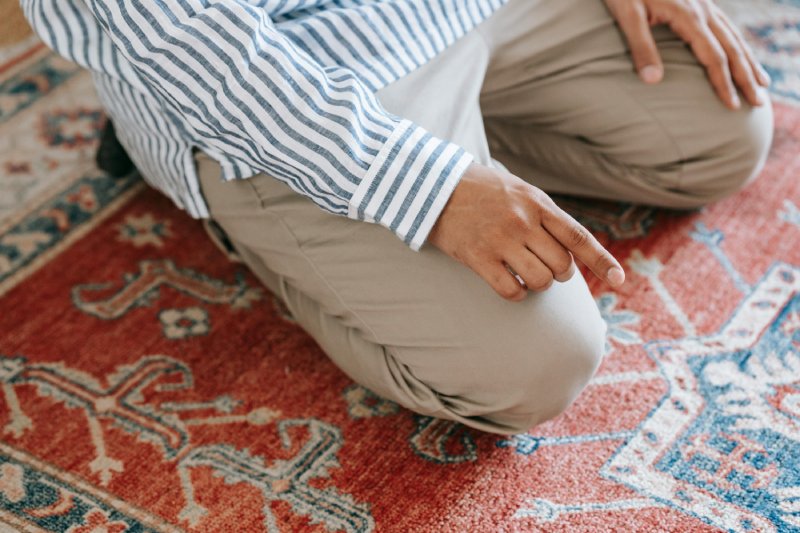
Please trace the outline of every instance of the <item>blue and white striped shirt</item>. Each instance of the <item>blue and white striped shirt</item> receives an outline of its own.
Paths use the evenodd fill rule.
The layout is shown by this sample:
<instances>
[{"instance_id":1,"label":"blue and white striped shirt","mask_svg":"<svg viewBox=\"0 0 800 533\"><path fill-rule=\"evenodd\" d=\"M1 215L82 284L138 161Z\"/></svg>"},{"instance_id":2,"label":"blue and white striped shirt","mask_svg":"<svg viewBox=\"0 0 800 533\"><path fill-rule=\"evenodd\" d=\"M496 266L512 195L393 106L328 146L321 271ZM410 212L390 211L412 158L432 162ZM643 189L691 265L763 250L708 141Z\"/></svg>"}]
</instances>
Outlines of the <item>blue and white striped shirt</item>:
<instances>
[{"instance_id":1,"label":"blue and white striped shirt","mask_svg":"<svg viewBox=\"0 0 800 533\"><path fill-rule=\"evenodd\" d=\"M277 178L330 212L386 226L415 250L420 248L472 157L459 146L435 137L416 124L387 112L374 96L376 91L421 66L491 15L508 0L21 0L25 13L38 35L59 54L91 70L101 100L114 121L119 139L147 181L196 219L210 216L200 193L192 151L200 148L221 163L223 180L247 178L262 172Z\"/></svg>"}]
</instances>

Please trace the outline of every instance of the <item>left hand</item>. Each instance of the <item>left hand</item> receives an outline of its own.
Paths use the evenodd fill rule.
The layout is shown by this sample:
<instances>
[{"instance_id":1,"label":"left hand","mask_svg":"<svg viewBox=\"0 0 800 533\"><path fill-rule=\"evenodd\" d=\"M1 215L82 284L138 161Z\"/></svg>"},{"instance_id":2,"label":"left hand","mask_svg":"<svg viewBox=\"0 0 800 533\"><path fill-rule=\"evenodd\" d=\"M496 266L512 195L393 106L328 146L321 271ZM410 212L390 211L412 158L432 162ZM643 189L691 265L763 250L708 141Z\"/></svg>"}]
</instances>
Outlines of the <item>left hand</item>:
<instances>
[{"instance_id":1,"label":"left hand","mask_svg":"<svg viewBox=\"0 0 800 533\"><path fill-rule=\"evenodd\" d=\"M645 83L659 83L663 77L664 67L651 30L651 25L666 24L681 38L688 43L698 60L706 69L710 82L721 100L731 109L739 109L741 104L736 87L740 90L749 104L756 106L764 103L758 87L767 87L770 82L769 76L757 60L738 29L712 0L605 0L606 4L618 23L628 42L637 72Z\"/></svg>"}]
</instances>

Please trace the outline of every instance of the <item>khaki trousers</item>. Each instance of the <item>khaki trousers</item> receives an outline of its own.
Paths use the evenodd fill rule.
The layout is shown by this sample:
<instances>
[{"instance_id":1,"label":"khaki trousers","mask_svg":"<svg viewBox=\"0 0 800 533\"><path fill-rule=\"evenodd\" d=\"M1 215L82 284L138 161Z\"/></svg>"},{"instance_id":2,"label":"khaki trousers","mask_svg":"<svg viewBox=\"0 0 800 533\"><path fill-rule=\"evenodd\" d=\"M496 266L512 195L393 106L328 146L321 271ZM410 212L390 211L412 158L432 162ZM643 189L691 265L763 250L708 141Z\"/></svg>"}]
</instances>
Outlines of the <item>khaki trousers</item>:
<instances>
[{"instance_id":1,"label":"khaki trousers","mask_svg":"<svg viewBox=\"0 0 800 533\"><path fill-rule=\"evenodd\" d=\"M373 391L419 413L458 421L489 432L519 433L566 410L595 372L603 354L605 325L581 275L516 304L500 299L480 277L429 245L414 253L385 228L329 214L268 175L222 183L218 164L200 152L198 159L201 187L212 214L254 273L285 303L298 322L345 373ZM727 111L713 93L703 71L685 45L665 27L655 30L667 70L663 83L649 87L638 80L622 37L601 0L513 0L486 22L428 64L380 91L377 96L387 109L463 146L486 165L495 157L517 175L544 190L682 208L698 206L736 191L756 175L766 156L772 132L771 107Z\"/></svg>"}]
</instances>

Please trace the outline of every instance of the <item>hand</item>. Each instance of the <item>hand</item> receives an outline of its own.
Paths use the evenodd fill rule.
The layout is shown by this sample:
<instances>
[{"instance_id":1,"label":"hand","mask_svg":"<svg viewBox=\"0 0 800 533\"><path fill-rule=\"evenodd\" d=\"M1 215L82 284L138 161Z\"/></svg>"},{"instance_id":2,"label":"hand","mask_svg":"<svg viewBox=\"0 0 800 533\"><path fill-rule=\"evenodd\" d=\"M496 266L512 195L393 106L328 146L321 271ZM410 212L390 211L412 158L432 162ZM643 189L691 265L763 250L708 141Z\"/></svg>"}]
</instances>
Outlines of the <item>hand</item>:
<instances>
[{"instance_id":1,"label":"hand","mask_svg":"<svg viewBox=\"0 0 800 533\"><path fill-rule=\"evenodd\" d=\"M501 296L511 301L519 301L525 298L527 290L542 291L550 287L554 280L565 281L571 278L575 271L573 256L589 267L597 277L616 287L624 282L624 272L613 256L601 246L587 230L561 209L542 191L509 173L473 163L462 177L428 237L429 242L476 272Z\"/></svg>"},{"instance_id":2,"label":"hand","mask_svg":"<svg viewBox=\"0 0 800 533\"><path fill-rule=\"evenodd\" d=\"M663 65L650 26L666 24L681 38L689 44L700 63L705 67L711 83L720 99L731 109L738 109L741 105L736 86L742 91L748 103L755 106L764 104L757 87L767 87L770 82L769 76L757 60L738 29L712 0L605 0L606 4L618 23L628 42L636 68L642 80L649 84L657 83L663 78Z\"/></svg>"}]
</instances>

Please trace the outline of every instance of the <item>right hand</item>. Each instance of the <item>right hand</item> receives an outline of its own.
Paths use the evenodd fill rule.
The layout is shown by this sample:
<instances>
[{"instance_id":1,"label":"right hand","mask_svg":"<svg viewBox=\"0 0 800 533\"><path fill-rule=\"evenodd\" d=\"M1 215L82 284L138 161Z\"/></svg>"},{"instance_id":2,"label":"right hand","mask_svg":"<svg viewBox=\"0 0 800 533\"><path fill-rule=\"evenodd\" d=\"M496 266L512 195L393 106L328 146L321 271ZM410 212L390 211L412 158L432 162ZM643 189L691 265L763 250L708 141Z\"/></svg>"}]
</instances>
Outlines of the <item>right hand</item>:
<instances>
[{"instance_id":1,"label":"right hand","mask_svg":"<svg viewBox=\"0 0 800 533\"><path fill-rule=\"evenodd\" d=\"M479 275L502 297L512 301L522 301L529 291L545 291L555 281L566 281L576 273L573 257L581 261L599 278L616 287L624 282L625 274L618 262L584 227L557 206L544 192L509 173L473 163L462 177L429 235L427 240L445 253L469 267ZM523 285L509 272L509 268L521 278Z\"/></svg>"}]
</instances>

